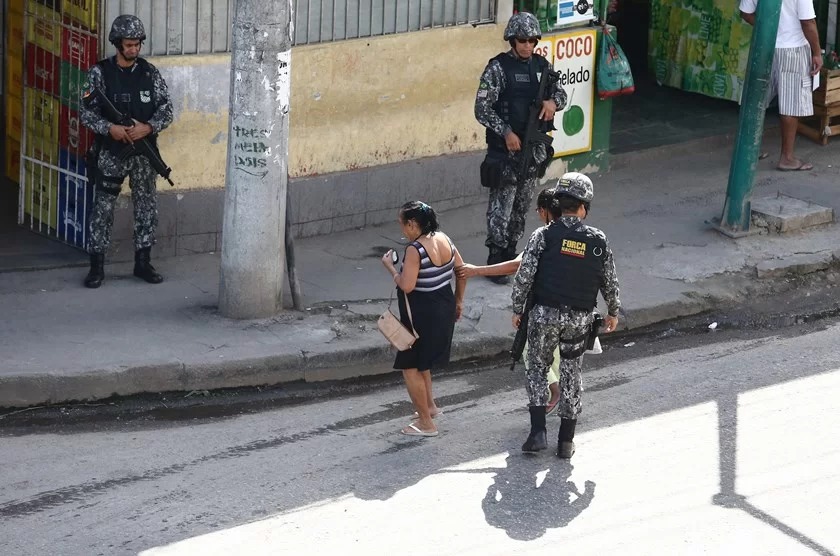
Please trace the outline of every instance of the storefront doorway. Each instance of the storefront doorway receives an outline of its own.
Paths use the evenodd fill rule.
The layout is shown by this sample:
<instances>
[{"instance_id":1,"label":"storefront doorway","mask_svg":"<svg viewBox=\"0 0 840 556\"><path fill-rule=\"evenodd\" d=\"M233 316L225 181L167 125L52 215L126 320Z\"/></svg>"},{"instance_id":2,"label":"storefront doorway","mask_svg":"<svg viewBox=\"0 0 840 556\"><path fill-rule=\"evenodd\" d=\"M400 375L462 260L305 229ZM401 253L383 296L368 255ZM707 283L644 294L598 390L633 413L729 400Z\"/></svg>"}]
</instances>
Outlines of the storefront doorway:
<instances>
[{"instance_id":1,"label":"storefront doorway","mask_svg":"<svg viewBox=\"0 0 840 556\"><path fill-rule=\"evenodd\" d=\"M87 219L92 203L92 188L88 186L84 164L84 155L93 137L79 124L78 109L85 77L84 70L98 58L97 15L92 2L76 2L4 0L3 41L3 92L2 101L5 130L3 138L3 174L0 189L0 271L10 265L16 268L34 268L59 265L83 256Z\"/></svg>"},{"instance_id":2,"label":"storefront doorway","mask_svg":"<svg viewBox=\"0 0 840 556\"><path fill-rule=\"evenodd\" d=\"M648 74L642 73L635 80L636 89L635 94L614 99L610 140L610 153L619 154L660 147L735 133L738 125L739 107L737 103L660 85ZM767 124L772 125L776 118L769 118Z\"/></svg>"},{"instance_id":3,"label":"storefront doorway","mask_svg":"<svg viewBox=\"0 0 840 556\"><path fill-rule=\"evenodd\" d=\"M736 100L740 94L749 46L750 29L737 20L737 0L730 0L732 10L717 9L710 3L708 13L672 0L618 0L608 21L618 29L618 40L633 69L636 90L633 95L614 99L610 152L617 154L658 147L733 133L737 130L739 106Z\"/></svg>"}]
</instances>

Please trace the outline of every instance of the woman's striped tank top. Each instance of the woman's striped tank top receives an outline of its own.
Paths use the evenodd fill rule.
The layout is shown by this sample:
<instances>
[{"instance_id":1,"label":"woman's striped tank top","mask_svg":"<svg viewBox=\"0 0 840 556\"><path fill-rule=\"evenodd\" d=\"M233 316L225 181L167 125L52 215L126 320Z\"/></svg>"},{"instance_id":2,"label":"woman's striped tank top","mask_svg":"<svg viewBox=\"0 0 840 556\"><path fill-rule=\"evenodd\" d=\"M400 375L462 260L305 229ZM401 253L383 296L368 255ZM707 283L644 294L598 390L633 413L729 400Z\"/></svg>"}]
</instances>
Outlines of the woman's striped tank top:
<instances>
[{"instance_id":1,"label":"woman's striped tank top","mask_svg":"<svg viewBox=\"0 0 840 556\"><path fill-rule=\"evenodd\" d=\"M418 249L420 257L420 266L415 291L424 292L431 292L449 286L454 276L454 266L455 262L454 249L450 241L451 256L447 263L437 267L430 258L426 250L420 242L416 241L411 244Z\"/></svg>"}]
</instances>

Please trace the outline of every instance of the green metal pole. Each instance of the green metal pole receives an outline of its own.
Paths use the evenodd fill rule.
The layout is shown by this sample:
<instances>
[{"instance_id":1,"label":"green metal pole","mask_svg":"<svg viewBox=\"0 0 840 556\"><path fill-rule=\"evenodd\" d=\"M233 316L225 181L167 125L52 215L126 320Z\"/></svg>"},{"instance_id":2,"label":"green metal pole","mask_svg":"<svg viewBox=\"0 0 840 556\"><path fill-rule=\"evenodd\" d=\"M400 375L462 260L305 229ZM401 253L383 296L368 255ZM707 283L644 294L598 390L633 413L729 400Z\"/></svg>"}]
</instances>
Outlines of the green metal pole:
<instances>
[{"instance_id":1,"label":"green metal pole","mask_svg":"<svg viewBox=\"0 0 840 556\"><path fill-rule=\"evenodd\" d=\"M738 132L731 163L726 199L720 224L721 231L735 233L749 231L751 215L750 200L763 133L764 118L781 7L781 0L760 0L757 9L739 118Z\"/></svg>"}]
</instances>

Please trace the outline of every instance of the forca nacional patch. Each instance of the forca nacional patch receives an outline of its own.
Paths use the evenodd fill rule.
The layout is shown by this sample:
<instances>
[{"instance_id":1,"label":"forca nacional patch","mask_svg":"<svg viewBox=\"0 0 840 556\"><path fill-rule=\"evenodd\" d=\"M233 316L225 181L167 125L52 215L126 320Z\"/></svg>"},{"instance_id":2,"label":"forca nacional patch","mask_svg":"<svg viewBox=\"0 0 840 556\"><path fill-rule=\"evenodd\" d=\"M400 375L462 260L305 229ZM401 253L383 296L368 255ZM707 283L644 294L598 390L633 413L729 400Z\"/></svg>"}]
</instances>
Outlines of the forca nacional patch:
<instances>
[{"instance_id":1,"label":"forca nacional patch","mask_svg":"<svg viewBox=\"0 0 840 556\"><path fill-rule=\"evenodd\" d=\"M566 239L563 239L561 246L561 254L582 258L586 255L587 244L583 242Z\"/></svg>"}]
</instances>

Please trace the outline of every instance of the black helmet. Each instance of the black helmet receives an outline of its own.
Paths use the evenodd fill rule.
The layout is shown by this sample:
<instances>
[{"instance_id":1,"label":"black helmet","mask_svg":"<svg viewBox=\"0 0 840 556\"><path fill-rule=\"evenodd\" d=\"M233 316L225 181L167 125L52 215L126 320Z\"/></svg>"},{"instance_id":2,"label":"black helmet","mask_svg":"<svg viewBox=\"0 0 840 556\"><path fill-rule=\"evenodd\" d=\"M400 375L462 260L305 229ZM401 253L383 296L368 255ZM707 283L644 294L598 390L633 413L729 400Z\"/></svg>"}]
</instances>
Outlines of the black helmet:
<instances>
[{"instance_id":1,"label":"black helmet","mask_svg":"<svg viewBox=\"0 0 840 556\"><path fill-rule=\"evenodd\" d=\"M144 41L146 40L145 30L141 20L137 17L133 15L128 15L124 14L116 17L112 24L108 39L112 43L116 44L122 39L130 39Z\"/></svg>"}]
</instances>

